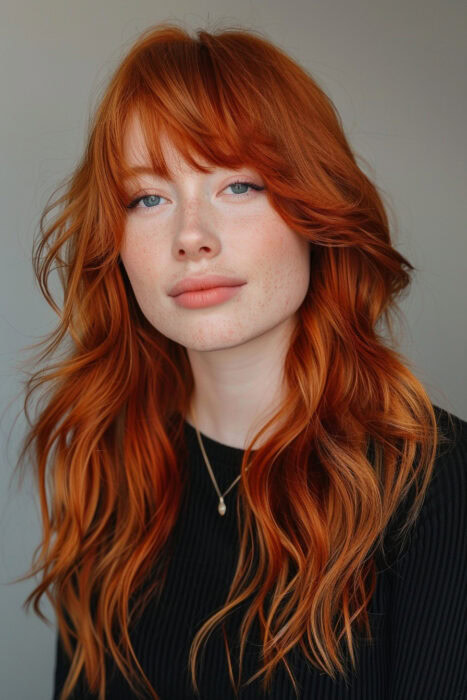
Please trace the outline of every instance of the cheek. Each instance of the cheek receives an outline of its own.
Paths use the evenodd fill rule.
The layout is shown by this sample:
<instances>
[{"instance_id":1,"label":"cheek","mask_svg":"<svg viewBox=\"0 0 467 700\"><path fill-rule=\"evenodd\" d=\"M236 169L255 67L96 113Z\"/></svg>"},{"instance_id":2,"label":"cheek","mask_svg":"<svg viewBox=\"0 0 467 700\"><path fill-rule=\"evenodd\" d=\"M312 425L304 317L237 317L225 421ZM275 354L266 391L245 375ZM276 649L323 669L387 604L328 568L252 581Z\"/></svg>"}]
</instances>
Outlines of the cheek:
<instances>
[{"instance_id":1,"label":"cheek","mask_svg":"<svg viewBox=\"0 0 467 700\"><path fill-rule=\"evenodd\" d=\"M288 228L281 219L280 224L276 221L267 229L261 239L261 247L257 249L255 258L258 262L258 267L263 266L263 278L265 286L270 290L274 288L284 294L287 298L295 300L297 296L304 295L308 289L310 272L310 261L309 242Z\"/></svg>"},{"instance_id":2,"label":"cheek","mask_svg":"<svg viewBox=\"0 0 467 700\"><path fill-rule=\"evenodd\" d=\"M127 274L135 293L139 290L143 291L149 280L155 280L157 273L155 267L155 262L158 258L154 251L151 250L149 246L140 240L136 242L134 238L132 239L131 235L127 235L121 248L120 255Z\"/></svg>"}]
</instances>

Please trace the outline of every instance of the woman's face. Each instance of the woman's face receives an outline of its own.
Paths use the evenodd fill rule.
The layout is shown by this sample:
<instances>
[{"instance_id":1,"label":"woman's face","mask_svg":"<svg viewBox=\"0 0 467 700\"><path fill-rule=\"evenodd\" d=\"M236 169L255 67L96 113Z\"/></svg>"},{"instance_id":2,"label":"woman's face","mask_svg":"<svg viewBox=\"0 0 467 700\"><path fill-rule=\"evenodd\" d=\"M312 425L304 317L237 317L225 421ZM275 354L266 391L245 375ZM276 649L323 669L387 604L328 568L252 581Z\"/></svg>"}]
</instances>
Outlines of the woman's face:
<instances>
[{"instance_id":1,"label":"woman's face","mask_svg":"<svg viewBox=\"0 0 467 700\"><path fill-rule=\"evenodd\" d=\"M210 173L202 173L190 168L166 138L162 143L166 159L174 178L173 183L147 173L127 182L128 202L146 196L127 212L121 258L140 308L150 323L165 336L193 351L208 351L240 345L266 333L278 325L292 321L307 292L310 272L309 243L289 228L269 203L265 190L257 191L243 185L228 187L236 181L247 181L263 188L264 184L256 170L244 167L239 170L216 168ZM238 278L246 282L232 297L220 303L200 308L186 308L179 305L169 293L174 284L189 276L199 276L215 274ZM132 166L149 167L138 122L135 118L130 124L124 144L126 161Z\"/></svg>"}]
</instances>

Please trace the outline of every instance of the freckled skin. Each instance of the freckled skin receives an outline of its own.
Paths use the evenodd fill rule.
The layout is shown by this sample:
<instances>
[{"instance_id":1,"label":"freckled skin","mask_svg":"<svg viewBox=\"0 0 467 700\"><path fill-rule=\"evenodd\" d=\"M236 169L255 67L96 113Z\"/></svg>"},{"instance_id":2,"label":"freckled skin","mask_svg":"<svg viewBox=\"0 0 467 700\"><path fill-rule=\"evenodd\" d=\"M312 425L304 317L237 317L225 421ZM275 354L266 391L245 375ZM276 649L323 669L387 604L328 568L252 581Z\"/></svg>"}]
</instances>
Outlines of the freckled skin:
<instances>
[{"instance_id":1,"label":"freckled skin","mask_svg":"<svg viewBox=\"0 0 467 700\"><path fill-rule=\"evenodd\" d=\"M198 429L206 435L226 444L243 449L253 427L261 427L260 418L276 406L283 393L282 370L291 334L297 320L297 311L306 296L310 277L309 243L288 227L269 202L265 191L242 188L240 192L227 186L237 180L265 186L260 174L250 168L242 168L238 171L217 168L211 173L201 173L191 168L166 138L162 137L164 153L173 176L173 184L146 174L132 183L129 193L132 199L148 194L162 197L154 207L141 200L136 208L128 210L121 257L140 308L151 324L167 337L186 347L195 379L194 403ZM247 282L231 299L211 307L189 309L178 306L167 293L178 280L202 273L239 277ZM125 141L125 159L133 165L149 165L138 120L130 122ZM194 425L190 412L187 418Z\"/></svg>"}]
</instances>

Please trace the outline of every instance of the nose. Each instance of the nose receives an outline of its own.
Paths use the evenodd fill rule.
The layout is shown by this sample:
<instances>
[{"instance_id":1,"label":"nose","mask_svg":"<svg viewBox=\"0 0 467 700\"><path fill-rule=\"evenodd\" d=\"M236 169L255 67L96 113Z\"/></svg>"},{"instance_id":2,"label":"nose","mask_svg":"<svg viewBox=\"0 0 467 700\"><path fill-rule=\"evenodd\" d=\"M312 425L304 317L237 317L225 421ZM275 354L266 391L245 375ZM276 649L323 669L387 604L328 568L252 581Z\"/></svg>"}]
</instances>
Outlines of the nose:
<instances>
[{"instance_id":1,"label":"nose","mask_svg":"<svg viewBox=\"0 0 467 700\"><path fill-rule=\"evenodd\" d=\"M180 207L176 223L176 232L174 238L174 243L176 255L180 257L191 257L195 258L208 253L213 254L219 245L219 240L216 234L216 217L208 201L199 196L190 198Z\"/></svg>"}]
</instances>

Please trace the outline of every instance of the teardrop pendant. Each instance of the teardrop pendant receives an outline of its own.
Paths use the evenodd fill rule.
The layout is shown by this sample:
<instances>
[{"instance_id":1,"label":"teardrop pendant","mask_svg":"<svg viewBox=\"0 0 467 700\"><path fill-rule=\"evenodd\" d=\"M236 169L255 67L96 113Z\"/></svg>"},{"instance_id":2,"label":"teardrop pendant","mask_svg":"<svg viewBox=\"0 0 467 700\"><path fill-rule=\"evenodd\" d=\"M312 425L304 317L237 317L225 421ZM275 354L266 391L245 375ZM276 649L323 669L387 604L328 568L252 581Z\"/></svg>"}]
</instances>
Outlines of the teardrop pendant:
<instances>
[{"instance_id":1,"label":"teardrop pendant","mask_svg":"<svg viewBox=\"0 0 467 700\"><path fill-rule=\"evenodd\" d=\"M220 497L218 507L218 511L221 516L223 516L226 512L226 506L224 502L223 497Z\"/></svg>"}]
</instances>

